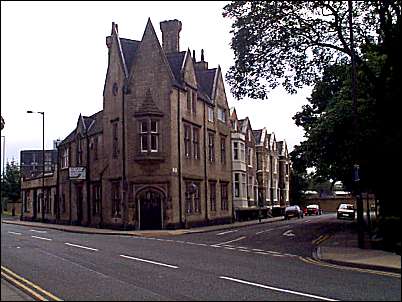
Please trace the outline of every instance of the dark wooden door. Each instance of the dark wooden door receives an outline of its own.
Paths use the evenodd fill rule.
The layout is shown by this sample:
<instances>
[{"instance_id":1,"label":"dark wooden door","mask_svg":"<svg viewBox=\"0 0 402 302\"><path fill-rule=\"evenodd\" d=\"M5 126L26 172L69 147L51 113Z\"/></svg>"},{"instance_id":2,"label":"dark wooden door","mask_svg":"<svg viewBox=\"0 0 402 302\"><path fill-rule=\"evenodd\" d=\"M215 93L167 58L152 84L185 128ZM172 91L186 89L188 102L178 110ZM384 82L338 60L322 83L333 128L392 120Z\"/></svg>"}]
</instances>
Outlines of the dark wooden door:
<instances>
[{"instance_id":1,"label":"dark wooden door","mask_svg":"<svg viewBox=\"0 0 402 302\"><path fill-rule=\"evenodd\" d=\"M161 210L162 198L162 194L156 191L150 190L143 192L140 196L140 229L144 230L147 229L162 229L162 214Z\"/></svg>"}]
</instances>

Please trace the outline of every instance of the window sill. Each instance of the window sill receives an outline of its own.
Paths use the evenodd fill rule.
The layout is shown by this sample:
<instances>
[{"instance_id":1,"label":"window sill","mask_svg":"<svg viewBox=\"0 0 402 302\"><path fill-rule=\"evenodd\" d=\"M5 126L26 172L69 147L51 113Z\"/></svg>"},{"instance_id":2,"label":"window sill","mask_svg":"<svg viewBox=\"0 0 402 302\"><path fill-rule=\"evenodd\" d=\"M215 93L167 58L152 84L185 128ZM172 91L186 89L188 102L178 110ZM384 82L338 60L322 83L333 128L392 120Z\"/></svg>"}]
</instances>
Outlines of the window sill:
<instances>
[{"instance_id":1,"label":"window sill","mask_svg":"<svg viewBox=\"0 0 402 302\"><path fill-rule=\"evenodd\" d=\"M164 153L156 152L142 152L144 153L137 154L134 158L135 161L138 162L164 162L166 157Z\"/></svg>"}]
</instances>

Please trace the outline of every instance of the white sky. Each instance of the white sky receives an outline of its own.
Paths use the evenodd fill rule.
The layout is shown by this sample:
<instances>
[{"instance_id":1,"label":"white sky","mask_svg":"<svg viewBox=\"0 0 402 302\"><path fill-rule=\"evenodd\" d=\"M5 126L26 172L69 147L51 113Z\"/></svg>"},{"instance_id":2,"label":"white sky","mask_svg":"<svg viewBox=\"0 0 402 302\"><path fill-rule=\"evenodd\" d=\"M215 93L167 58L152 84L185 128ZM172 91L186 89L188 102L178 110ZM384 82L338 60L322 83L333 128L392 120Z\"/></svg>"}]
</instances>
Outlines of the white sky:
<instances>
[{"instance_id":1,"label":"white sky","mask_svg":"<svg viewBox=\"0 0 402 302\"><path fill-rule=\"evenodd\" d=\"M220 65L224 75L232 64L234 56L229 44L231 40L230 27L231 21L222 17L222 9L226 2L37 2L9 2L1 1L1 114L5 120L5 127L1 133L5 138L6 162L14 159L19 162L19 151L29 149L42 149L42 117L38 114L27 114L26 110L45 111L45 149L53 148L53 140L59 138L64 139L75 127L79 114L90 115L102 109L102 95L107 66L107 48L104 39L110 34L112 21L117 22L120 37L137 40L142 37L149 16L161 41L159 22L176 18L182 22L182 30L180 34L180 50L195 49L199 61L201 48L205 49L205 60L209 62L210 69ZM254 130L266 126L270 132L275 132L277 140L286 139L289 151L293 150L293 146L303 140L303 130L295 126L292 116L307 102L306 97L310 96L311 88L305 88L296 95L289 95L282 89L272 91L270 100L248 100L236 101L230 92L230 87L226 83L226 91L230 107L235 105L239 118L249 117Z\"/></svg>"}]
</instances>

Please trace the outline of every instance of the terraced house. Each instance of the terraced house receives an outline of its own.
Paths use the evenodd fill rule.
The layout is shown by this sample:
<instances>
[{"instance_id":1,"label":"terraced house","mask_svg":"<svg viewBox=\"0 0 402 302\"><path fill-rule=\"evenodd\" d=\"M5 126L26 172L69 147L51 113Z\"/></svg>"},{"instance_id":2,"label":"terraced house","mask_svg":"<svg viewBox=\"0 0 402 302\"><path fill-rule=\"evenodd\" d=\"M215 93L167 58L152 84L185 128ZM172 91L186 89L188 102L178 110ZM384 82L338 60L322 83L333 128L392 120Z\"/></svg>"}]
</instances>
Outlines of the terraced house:
<instances>
[{"instance_id":1,"label":"terraced house","mask_svg":"<svg viewBox=\"0 0 402 302\"><path fill-rule=\"evenodd\" d=\"M44 213L43 220L63 223L129 229L153 229L187 227L231 222L233 215L231 180L231 153L229 112L221 68L209 68L203 50L198 61L193 50L180 51L180 32L183 26L179 20L161 21L162 46L149 19L141 40L132 40L119 37L117 24L113 23L111 33L106 39L108 54L108 64L103 94L103 110L90 116L79 115L76 127L58 146L58 168L56 174L46 182L48 186L55 189L52 210ZM38 219L32 208L37 208L29 193L40 190L28 181L21 186L28 199L24 199L25 207L22 219Z\"/></svg>"}]
</instances>

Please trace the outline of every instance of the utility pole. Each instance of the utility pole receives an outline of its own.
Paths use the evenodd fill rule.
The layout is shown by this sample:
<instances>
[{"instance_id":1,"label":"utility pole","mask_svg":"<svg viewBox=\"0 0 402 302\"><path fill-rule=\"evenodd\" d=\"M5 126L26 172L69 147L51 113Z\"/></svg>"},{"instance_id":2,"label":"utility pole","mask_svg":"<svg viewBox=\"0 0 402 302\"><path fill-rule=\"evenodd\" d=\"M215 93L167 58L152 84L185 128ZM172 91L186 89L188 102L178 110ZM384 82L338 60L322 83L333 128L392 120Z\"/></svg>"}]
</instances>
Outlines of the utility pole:
<instances>
[{"instance_id":1,"label":"utility pole","mask_svg":"<svg viewBox=\"0 0 402 302\"><path fill-rule=\"evenodd\" d=\"M354 47L353 33L353 29L352 14L353 13L352 0L348 0L349 19L350 41L350 50L352 70L351 97L352 95L353 116L354 132L356 136L358 132L357 107L357 98L356 89L357 85L356 72L356 67ZM363 223L364 225L363 214L363 205L361 196L360 187L359 166L355 157L354 172L354 180L356 187L355 193L356 193L357 218L358 228L358 248L364 248L364 230ZM358 157L358 145L355 145L355 156Z\"/></svg>"}]
</instances>

